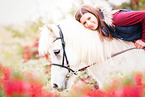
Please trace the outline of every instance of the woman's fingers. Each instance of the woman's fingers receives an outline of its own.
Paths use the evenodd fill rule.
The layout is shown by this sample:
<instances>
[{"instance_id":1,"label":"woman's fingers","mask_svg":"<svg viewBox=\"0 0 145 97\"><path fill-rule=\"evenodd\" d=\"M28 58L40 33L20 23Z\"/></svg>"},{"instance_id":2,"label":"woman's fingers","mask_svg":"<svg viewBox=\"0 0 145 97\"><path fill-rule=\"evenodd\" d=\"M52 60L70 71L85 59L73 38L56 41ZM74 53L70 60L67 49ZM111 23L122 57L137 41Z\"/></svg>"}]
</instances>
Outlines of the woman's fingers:
<instances>
[{"instance_id":1,"label":"woman's fingers","mask_svg":"<svg viewBox=\"0 0 145 97\"><path fill-rule=\"evenodd\" d=\"M139 49L141 49L145 47L145 42L142 41L142 40L138 40L135 42L135 46Z\"/></svg>"}]
</instances>

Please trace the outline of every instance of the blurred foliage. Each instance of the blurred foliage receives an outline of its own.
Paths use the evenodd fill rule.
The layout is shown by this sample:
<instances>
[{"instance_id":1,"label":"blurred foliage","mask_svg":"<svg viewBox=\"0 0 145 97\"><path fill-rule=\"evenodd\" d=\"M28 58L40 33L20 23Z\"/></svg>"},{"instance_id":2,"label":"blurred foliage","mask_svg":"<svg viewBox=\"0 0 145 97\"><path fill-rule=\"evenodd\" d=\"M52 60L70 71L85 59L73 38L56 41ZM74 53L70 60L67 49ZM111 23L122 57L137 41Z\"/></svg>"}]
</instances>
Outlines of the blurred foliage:
<instances>
[{"instance_id":1,"label":"blurred foliage","mask_svg":"<svg viewBox=\"0 0 145 97\"><path fill-rule=\"evenodd\" d=\"M41 27L45 24L42 22L42 17L41 17L35 22L28 22L25 27L24 27L22 31L20 29L16 28L15 28L12 26L6 26L5 29L14 35L11 37L16 38L14 37L20 38L24 38L29 36L30 34L28 33L33 33L33 34L38 32L39 31L39 27Z\"/></svg>"},{"instance_id":2,"label":"blurred foliage","mask_svg":"<svg viewBox=\"0 0 145 97\"><path fill-rule=\"evenodd\" d=\"M117 6L113 5L114 9L124 9L137 10L145 10L145 0L130 0L130 3L124 3L120 6Z\"/></svg>"},{"instance_id":3,"label":"blurred foliage","mask_svg":"<svg viewBox=\"0 0 145 97\"><path fill-rule=\"evenodd\" d=\"M6 30L11 32L12 34L13 32L13 38L18 37L20 38L24 36L19 30L15 29L14 29L10 26L5 27Z\"/></svg>"},{"instance_id":4,"label":"blurred foliage","mask_svg":"<svg viewBox=\"0 0 145 97\"><path fill-rule=\"evenodd\" d=\"M124 9L137 10L145 10L145 0L130 0L130 2L128 3L123 3L119 6L113 5L112 3L111 7L112 5L114 9ZM94 5L98 2L96 1L101 1L99 0L89 0L88 2L93 5ZM81 5L85 4L86 0L80 0L79 5ZM110 0L106 0L104 1L108 1ZM110 3L111 3L111 2L110 1Z\"/></svg>"},{"instance_id":5,"label":"blurred foliage","mask_svg":"<svg viewBox=\"0 0 145 97\"><path fill-rule=\"evenodd\" d=\"M6 97L3 90L2 86L0 84L0 97Z\"/></svg>"},{"instance_id":6,"label":"blurred foliage","mask_svg":"<svg viewBox=\"0 0 145 97\"><path fill-rule=\"evenodd\" d=\"M12 64L19 64L21 61L22 55L24 52L24 48L26 45L29 46L33 44L37 39L39 34L39 27L43 26L45 24L42 21L42 17L39 17L37 21L33 22L26 22L26 24L24 25L9 25L3 26L3 28L5 30L0 31L4 33L0 33L2 38L2 41L0 45L2 46L1 51L2 56L1 57L1 63L9 65L8 64L14 65ZM5 40L8 39L10 40ZM7 34L4 34L5 33Z\"/></svg>"},{"instance_id":7,"label":"blurred foliage","mask_svg":"<svg viewBox=\"0 0 145 97\"><path fill-rule=\"evenodd\" d=\"M131 9L134 10L145 10L145 0L131 0L130 5Z\"/></svg>"},{"instance_id":8,"label":"blurred foliage","mask_svg":"<svg viewBox=\"0 0 145 97\"><path fill-rule=\"evenodd\" d=\"M38 32L39 31L39 27L41 27L45 24L42 22L42 17L39 17L37 21L36 22L32 22L30 26L33 32Z\"/></svg>"}]
</instances>

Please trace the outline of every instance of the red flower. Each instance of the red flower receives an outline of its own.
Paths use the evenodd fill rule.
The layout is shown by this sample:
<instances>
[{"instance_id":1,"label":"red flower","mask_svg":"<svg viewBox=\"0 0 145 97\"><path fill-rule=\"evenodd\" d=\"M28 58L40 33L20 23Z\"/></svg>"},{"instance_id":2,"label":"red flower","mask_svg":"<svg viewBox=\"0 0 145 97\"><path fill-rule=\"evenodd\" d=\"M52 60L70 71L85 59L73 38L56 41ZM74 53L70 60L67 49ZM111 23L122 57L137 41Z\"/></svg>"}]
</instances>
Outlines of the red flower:
<instances>
[{"instance_id":1,"label":"red flower","mask_svg":"<svg viewBox=\"0 0 145 97\"><path fill-rule=\"evenodd\" d=\"M3 75L3 80L9 80L11 76L12 72L10 69L11 68L5 67L3 67L0 63L0 71Z\"/></svg>"},{"instance_id":2,"label":"red flower","mask_svg":"<svg viewBox=\"0 0 145 97\"><path fill-rule=\"evenodd\" d=\"M9 80L5 81L4 86L4 90L7 96L11 96L10 97L14 95L26 95L28 93L30 85L29 84L29 83L23 80L17 79L12 79L14 80Z\"/></svg>"},{"instance_id":3,"label":"red flower","mask_svg":"<svg viewBox=\"0 0 145 97\"><path fill-rule=\"evenodd\" d=\"M116 90L116 97L142 97L142 88L138 86L131 85L127 85L127 86L122 87Z\"/></svg>"},{"instance_id":4,"label":"red flower","mask_svg":"<svg viewBox=\"0 0 145 97\"><path fill-rule=\"evenodd\" d=\"M33 45L33 47L38 47L39 43L39 39L36 39L36 41Z\"/></svg>"},{"instance_id":5,"label":"red flower","mask_svg":"<svg viewBox=\"0 0 145 97\"><path fill-rule=\"evenodd\" d=\"M142 81L143 77L142 73L136 73L138 74L134 74L134 80L138 86L141 86L142 85Z\"/></svg>"},{"instance_id":6,"label":"red flower","mask_svg":"<svg viewBox=\"0 0 145 97\"><path fill-rule=\"evenodd\" d=\"M88 97L106 97L106 93L103 91L98 89L98 90L91 91L88 93Z\"/></svg>"},{"instance_id":7,"label":"red flower","mask_svg":"<svg viewBox=\"0 0 145 97\"><path fill-rule=\"evenodd\" d=\"M23 60L24 59L30 60L31 58L31 51L30 47L26 46L24 48L24 54L22 56Z\"/></svg>"},{"instance_id":8,"label":"red flower","mask_svg":"<svg viewBox=\"0 0 145 97\"><path fill-rule=\"evenodd\" d=\"M42 91L43 85L40 83L33 81L31 82L30 83L30 92L29 90L30 93L28 97L42 97L41 94L42 96Z\"/></svg>"},{"instance_id":9,"label":"red flower","mask_svg":"<svg viewBox=\"0 0 145 97\"><path fill-rule=\"evenodd\" d=\"M46 59L50 61L49 54L45 54Z\"/></svg>"},{"instance_id":10,"label":"red flower","mask_svg":"<svg viewBox=\"0 0 145 97\"><path fill-rule=\"evenodd\" d=\"M138 4L138 0L134 0L134 5L136 6Z\"/></svg>"}]
</instances>

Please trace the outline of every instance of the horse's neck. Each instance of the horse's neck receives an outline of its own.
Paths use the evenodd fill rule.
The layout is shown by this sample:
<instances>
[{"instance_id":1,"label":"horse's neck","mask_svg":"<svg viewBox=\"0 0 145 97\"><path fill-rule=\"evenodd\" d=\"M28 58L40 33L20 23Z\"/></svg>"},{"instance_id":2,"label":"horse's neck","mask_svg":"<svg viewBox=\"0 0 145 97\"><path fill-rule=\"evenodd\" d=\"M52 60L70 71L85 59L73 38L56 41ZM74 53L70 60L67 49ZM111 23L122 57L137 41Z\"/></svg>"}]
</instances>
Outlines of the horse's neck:
<instances>
[{"instance_id":1,"label":"horse's neck","mask_svg":"<svg viewBox=\"0 0 145 97\"><path fill-rule=\"evenodd\" d=\"M111 55L119 52L123 50L127 50L126 49L134 47L134 46L133 42L129 42L118 39L113 38L115 39L111 40L108 40L108 39L104 41L103 45L104 43L104 51L106 56L107 54L107 57L111 56Z\"/></svg>"}]
</instances>

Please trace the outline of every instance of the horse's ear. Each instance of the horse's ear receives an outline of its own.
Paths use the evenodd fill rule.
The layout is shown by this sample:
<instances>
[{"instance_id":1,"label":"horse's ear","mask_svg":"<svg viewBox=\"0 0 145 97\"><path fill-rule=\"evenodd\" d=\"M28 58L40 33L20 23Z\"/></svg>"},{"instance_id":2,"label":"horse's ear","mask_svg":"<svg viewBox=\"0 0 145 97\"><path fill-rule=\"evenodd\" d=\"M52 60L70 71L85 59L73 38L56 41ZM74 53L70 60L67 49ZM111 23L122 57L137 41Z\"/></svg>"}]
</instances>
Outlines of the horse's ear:
<instances>
[{"instance_id":1,"label":"horse's ear","mask_svg":"<svg viewBox=\"0 0 145 97\"><path fill-rule=\"evenodd\" d=\"M50 31L51 32L53 32L52 26L54 26L52 24L48 24L46 25L47 27Z\"/></svg>"},{"instance_id":2,"label":"horse's ear","mask_svg":"<svg viewBox=\"0 0 145 97\"><path fill-rule=\"evenodd\" d=\"M52 37L56 38L56 36L54 32L55 32L56 26L57 25L52 24L48 24L46 25Z\"/></svg>"}]
</instances>

